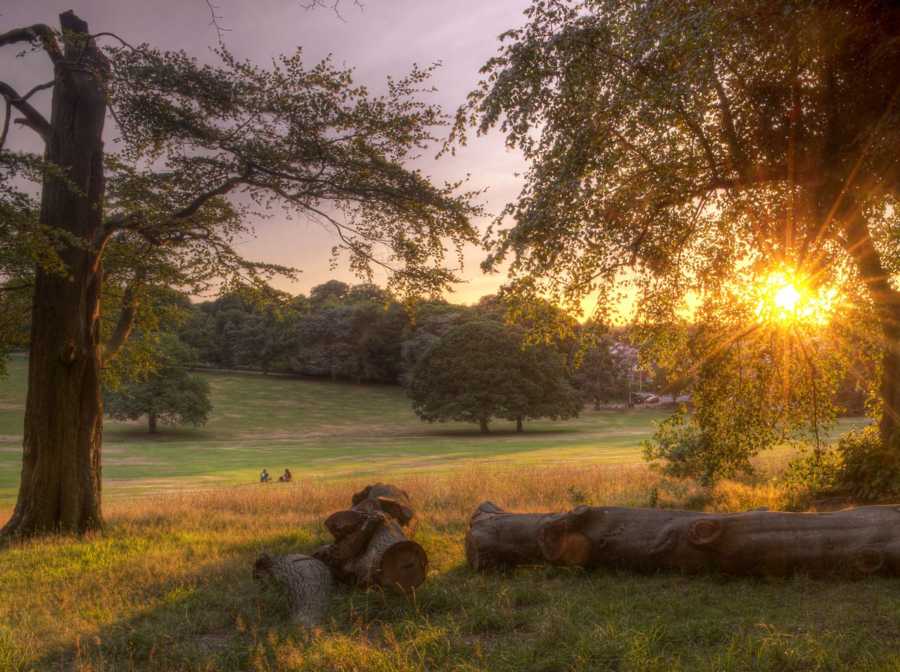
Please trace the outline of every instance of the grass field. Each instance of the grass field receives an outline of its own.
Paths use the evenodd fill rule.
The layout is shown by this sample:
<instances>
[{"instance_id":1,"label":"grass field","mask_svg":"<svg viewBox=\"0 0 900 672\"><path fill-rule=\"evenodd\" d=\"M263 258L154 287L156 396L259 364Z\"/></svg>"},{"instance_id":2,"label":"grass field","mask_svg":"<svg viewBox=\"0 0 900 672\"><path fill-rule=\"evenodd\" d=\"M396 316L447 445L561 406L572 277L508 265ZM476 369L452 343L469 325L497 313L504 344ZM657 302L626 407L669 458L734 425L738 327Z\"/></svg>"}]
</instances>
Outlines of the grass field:
<instances>
[{"instance_id":1,"label":"grass field","mask_svg":"<svg viewBox=\"0 0 900 672\"><path fill-rule=\"evenodd\" d=\"M526 567L507 574L477 575L464 565L463 537L468 516L486 498L512 510L565 510L576 504L686 506L722 511L785 506L785 493L770 479L721 483L711 490L666 481L637 461L640 442L660 412L588 413L575 423L534 425L524 436L508 432L483 438L467 426L429 426L417 422L399 390L239 375L211 375L216 412L205 429L170 431L150 440L141 426L109 423L105 450L106 528L102 534L19 542L0 549L0 672L33 670L202 672L436 672L561 672L613 670L714 671L772 670L900 670L900 582L882 579L860 581L762 580ZM423 521L416 535L430 559L429 578L412 597L339 589L322 629L309 633L289 624L284 599L254 583L250 567L259 553L308 552L329 539L322 523L329 513L348 506L351 494L372 480L388 478L409 491ZM0 488L0 516L7 516L18 470L24 363L18 360L0 389ZM294 484L261 486L254 481L262 465L274 473L289 465L298 477Z\"/></svg>"},{"instance_id":2,"label":"grass field","mask_svg":"<svg viewBox=\"0 0 900 672\"><path fill-rule=\"evenodd\" d=\"M640 442L652 433L653 422L664 417L663 411L587 411L580 419L564 423L540 422L526 424L526 433L517 435L511 423L495 422L495 432L486 437L479 434L476 426L456 423L426 424L416 418L403 391L397 387L356 385L247 374L213 374L203 374L211 381L214 410L209 423L201 428L163 428L159 436L147 435L145 424L106 421L104 433L103 471L105 494L111 498L179 489L255 483L263 466L275 476L288 466L295 475L333 478L443 470L483 460L520 464L580 462L626 463L640 461ZM8 378L0 381L0 510L14 501L20 466L26 361L20 357L12 360Z\"/></svg>"}]
</instances>

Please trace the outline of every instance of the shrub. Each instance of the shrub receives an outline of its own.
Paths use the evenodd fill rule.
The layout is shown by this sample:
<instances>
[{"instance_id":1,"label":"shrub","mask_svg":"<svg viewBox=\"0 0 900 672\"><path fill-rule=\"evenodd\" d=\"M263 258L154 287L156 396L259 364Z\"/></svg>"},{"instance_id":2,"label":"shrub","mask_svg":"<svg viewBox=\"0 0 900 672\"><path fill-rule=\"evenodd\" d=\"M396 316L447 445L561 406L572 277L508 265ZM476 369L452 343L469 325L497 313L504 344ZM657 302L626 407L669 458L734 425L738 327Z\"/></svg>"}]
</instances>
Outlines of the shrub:
<instances>
[{"instance_id":1,"label":"shrub","mask_svg":"<svg viewBox=\"0 0 900 672\"><path fill-rule=\"evenodd\" d=\"M839 486L859 501L872 501L887 497L900 495L900 460L898 456L900 437L897 437L887 446L882 443L877 426L871 425L858 430L852 430L839 440L837 451L840 455L841 465L839 476Z\"/></svg>"},{"instance_id":2,"label":"shrub","mask_svg":"<svg viewBox=\"0 0 900 672\"><path fill-rule=\"evenodd\" d=\"M806 508L813 497L839 493L844 490L841 481L842 462L840 453L834 449L825 450L801 450L800 454L790 461L778 480L779 484L785 489L788 500L788 508Z\"/></svg>"},{"instance_id":3,"label":"shrub","mask_svg":"<svg viewBox=\"0 0 900 672\"><path fill-rule=\"evenodd\" d=\"M721 478L732 478L741 473L753 473L746 453L738 450L734 450L731 444L712 440L709 434L700 427L695 418L684 412L677 412L659 424L655 433L651 440L644 443L643 450L644 459L648 461L663 461L657 466L663 474L676 478L695 478L702 486L710 486Z\"/></svg>"}]
</instances>

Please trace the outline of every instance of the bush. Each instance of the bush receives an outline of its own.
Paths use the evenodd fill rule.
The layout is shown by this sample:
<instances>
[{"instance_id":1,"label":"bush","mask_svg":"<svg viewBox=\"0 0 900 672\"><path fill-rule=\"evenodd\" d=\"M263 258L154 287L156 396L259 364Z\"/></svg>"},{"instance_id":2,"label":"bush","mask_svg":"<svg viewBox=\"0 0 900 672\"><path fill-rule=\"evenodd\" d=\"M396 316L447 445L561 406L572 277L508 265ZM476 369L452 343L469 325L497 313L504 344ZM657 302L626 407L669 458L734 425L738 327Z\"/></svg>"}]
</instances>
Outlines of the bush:
<instances>
[{"instance_id":1,"label":"bush","mask_svg":"<svg viewBox=\"0 0 900 672\"><path fill-rule=\"evenodd\" d=\"M709 434L700 427L695 418L684 412L677 412L659 424L655 433L651 440L644 443L643 454L645 460L652 461L663 460L658 467L666 476L682 479L695 478L702 486L710 486L722 478L732 478L740 474L749 474L753 472L746 452L734 449L732 444L712 440Z\"/></svg>"},{"instance_id":2,"label":"bush","mask_svg":"<svg viewBox=\"0 0 900 672\"><path fill-rule=\"evenodd\" d=\"M852 430L840 439L837 450L841 460L841 467L839 475L839 486L859 501L873 501L887 497L900 495L900 460L898 454L900 440L896 438L887 447L882 443L877 426L871 425L859 430Z\"/></svg>"},{"instance_id":3,"label":"bush","mask_svg":"<svg viewBox=\"0 0 900 672\"><path fill-rule=\"evenodd\" d=\"M841 481L842 461L840 454L834 448L825 450L802 450L798 456L791 460L778 480L786 492L788 499L788 507L792 509L806 508L813 497L838 494L844 491Z\"/></svg>"}]
</instances>

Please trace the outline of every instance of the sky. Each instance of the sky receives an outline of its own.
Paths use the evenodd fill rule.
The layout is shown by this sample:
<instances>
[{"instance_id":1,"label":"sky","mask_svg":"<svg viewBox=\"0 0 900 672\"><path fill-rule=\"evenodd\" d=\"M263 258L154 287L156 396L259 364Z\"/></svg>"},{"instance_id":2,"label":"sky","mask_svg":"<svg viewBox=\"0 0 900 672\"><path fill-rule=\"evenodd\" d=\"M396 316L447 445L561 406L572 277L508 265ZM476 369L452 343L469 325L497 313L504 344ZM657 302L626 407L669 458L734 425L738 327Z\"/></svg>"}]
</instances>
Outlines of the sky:
<instances>
[{"instance_id":1,"label":"sky","mask_svg":"<svg viewBox=\"0 0 900 672\"><path fill-rule=\"evenodd\" d=\"M438 89L430 99L452 114L479 81L478 69L498 50L497 35L524 22L523 12L531 0L364 0L362 9L349 0L342 0L338 14L326 8L306 9L309 0L214 0L225 44L237 56L264 65L277 56L302 47L307 63L313 63L331 54L336 64L354 68L357 80L376 92L384 89L385 77L406 75L413 63L424 65L441 62L432 82ZM92 32L114 32L132 44L146 42L163 49L182 49L202 61L213 62L219 34L210 23L210 7L203 0L5 0L0 3L0 32L37 22L58 26L57 14L70 8L88 23ZM250 258L300 268L298 281L276 280L273 284L292 293L304 292L330 278L355 281L345 264L334 271L330 267L330 250L336 242L334 235L315 222L297 218L288 222L277 218L255 222L256 236L240 242L239 249ZM505 147L499 133L472 140L454 155L433 160L437 147L416 164L438 182L470 176L468 188L488 190L481 200L489 213L495 213L516 197L525 165L521 155ZM51 78L47 60L40 51L19 57L17 48L0 49L0 73L20 93ZM502 275L483 275L478 266L485 253L473 247L466 250L463 281L448 299L468 304L496 290L504 279ZM11 147L36 149L27 131L19 131L10 142ZM32 99L39 108L47 110L50 95L45 92ZM475 222L484 231L490 218ZM438 129L438 135L445 136L450 129Z\"/></svg>"}]
</instances>

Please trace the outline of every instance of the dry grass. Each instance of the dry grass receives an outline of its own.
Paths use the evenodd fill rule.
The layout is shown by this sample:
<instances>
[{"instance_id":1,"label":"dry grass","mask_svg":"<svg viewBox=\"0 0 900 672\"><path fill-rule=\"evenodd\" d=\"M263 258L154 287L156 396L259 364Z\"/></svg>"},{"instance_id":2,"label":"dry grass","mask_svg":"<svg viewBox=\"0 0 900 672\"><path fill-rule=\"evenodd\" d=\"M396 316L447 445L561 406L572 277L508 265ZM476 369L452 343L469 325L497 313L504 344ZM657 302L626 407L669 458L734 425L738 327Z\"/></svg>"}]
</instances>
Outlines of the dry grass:
<instances>
[{"instance_id":1,"label":"dry grass","mask_svg":"<svg viewBox=\"0 0 900 672\"><path fill-rule=\"evenodd\" d=\"M718 511L781 506L783 493L770 484L723 483L711 492L666 482L645 466L563 466L551 468L490 468L479 466L435 476L413 475L395 479L411 495L425 522L418 534L431 559L431 576L413 600L357 591L340 593L325 630L313 638L286 625L282 600L260 591L250 577L251 562L262 549L278 552L310 550L327 539L321 523L330 512L347 506L351 494L366 485L366 481L303 480L296 483L190 492L118 502L108 508L106 532L83 539L51 538L18 544L0 551L0 670L63 669L253 670L618 669L777 669L792 656L805 665L817 658L831 661L829 669L849 664L846 632L855 632L854 641L879 636L874 660L897 641L898 602L860 603L875 593L900 597L893 583L816 584L832 594L830 603L809 602L809 586L801 580L774 585L711 578L649 577L552 569L521 570L505 576L479 576L464 568L462 542L466 521L476 504L487 498L510 510L564 510L576 504L686 506ZM864 645L850 660L855 665L871 652ZM822 625L831 616L845 631ZM596 660L616 663L594 667Z\"/></svg>"}]
</instances>

